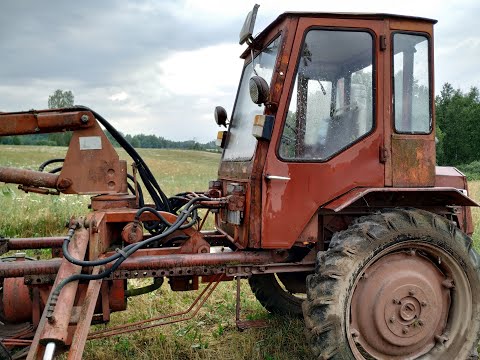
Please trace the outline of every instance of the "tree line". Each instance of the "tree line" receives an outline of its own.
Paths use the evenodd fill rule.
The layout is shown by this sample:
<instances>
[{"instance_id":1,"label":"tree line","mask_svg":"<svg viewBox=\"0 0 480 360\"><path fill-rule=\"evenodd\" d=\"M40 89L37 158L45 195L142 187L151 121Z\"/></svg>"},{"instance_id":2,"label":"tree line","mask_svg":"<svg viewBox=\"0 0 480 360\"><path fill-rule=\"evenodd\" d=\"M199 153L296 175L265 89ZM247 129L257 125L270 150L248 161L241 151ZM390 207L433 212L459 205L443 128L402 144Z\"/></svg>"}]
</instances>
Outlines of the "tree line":
<instances>
[{"instance_id":1,"label":"tree line","mask_svg":"<svg viewBox=\"0 0 480 360\"><path fill-rule=\"evenodd\" d=\"M436 125L437 123L436 135L438 140L437 145L437 160L439 164L444 165L448 164L455 165L464 164L480 160L480 101L479 92L476 87L472 87L469 91L465 93L458 89L454 90L450 84L446 83L443 87L440 95L436 97Z\"/></svg>"},{"instance_id":2,"label":"tree line","mask_svg":"<svg viewBox=\"0 0 480 360\"><path fill-rule=\"evenodd\" d=\"M200 143L194 140L178 141L169 140L159 136L142 134L132 135L127 134L124 137L130 144L136 148L150 148L173 149L199 150L212 151L218 151L214 140L206 143ZM0 137L0 144L7 145L26 145L49 146L68 146L72 136L72 132L62 132L64 133L40 134L36 134L24 136L14 136ZM105 134L109 140L116 148L120 146L106 130Z\"/></svg>"}]
</instances>

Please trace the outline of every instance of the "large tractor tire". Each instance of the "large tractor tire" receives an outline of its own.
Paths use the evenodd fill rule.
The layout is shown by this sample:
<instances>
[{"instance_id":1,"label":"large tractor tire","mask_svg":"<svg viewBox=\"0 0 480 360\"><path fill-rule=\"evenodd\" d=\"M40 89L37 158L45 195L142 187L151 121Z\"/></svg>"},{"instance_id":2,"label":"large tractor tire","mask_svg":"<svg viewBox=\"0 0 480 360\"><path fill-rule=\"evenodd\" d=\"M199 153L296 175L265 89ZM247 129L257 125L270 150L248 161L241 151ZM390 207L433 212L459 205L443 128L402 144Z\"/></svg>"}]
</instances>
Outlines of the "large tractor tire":
<instances>
[{"instance_id":1,"label":"large tractor tire","mask_svg":"<svg viewBox=\"0 0 480 360\"><path fill-rule=\"evenodd\" d=\"M274 314L280 315L297 316L302 316L302 303L306 297L301 294L296 294L288 290L282 282L282 279L287 280L286 276L271 274L264 274L260 275L254 275L249 278L249 284L255 296L265 309ZM303 275L303 280L299 278L299 286L304 287L306 274L302 273L298 273ZM289 286L291 291L294 286Z\"/></svg>"},{"instance_id":2,"label":"large tractor tire","mask_svg":"<svg viewBox=\"0 0 480 360\"><path fill-rule=\"evenodd\" d=\"M307 333L314 355L319 359L475 359L480 329L480 256L472 249L472 240L447 219L422 210L404 209L386 211L357 219L349 228L334 235L328 251L318 256L315 274L307 278L307 299L303 305Z\"/></svg>"}]
</instances>

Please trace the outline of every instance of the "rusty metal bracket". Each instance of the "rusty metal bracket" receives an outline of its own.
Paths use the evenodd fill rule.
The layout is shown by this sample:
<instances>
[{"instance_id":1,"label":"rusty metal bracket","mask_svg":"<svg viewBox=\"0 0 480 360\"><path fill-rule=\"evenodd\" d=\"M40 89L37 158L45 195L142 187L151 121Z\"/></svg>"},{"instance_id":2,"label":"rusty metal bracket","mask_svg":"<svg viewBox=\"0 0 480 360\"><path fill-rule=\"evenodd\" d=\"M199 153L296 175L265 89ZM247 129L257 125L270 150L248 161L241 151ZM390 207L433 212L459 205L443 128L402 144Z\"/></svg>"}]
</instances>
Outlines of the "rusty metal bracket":
<instances>
[{"instance_id":1,"label":"rusty metal bracket","mask_svg":"<svg viewBox=\"0 0 480 360\"><path fill-rule=\"evenodd\" d=\"M287 273L296 272L306 272L314 270L315 262L306 262L304 263L283 263L264 265L243 265L227 266L226 273L229 277L235 276L240 277L250 276L256 274L276 273L289 272Z\"/></svg>"},{"instance_id":2,"label":"rusty metal bracket","mask_svg":"<svg viewBox=\"0 0 480 360\"><path fill-rule=\"evenodd\" d=\"M165 268L160 268L153 270L118 270L111 273L105 280L119 280L141 278L150 278L161 277L168 276L166 277L181 276L191 276L189 275L202 276L220 274L225 273L225 266L198 266L194 267Z\"/></svg>"},{"instance_id":3,"label":"rusty metal bracket","mask_svg":"<svg viewBox=\"0 0 480 360\"><path fill-rule=\"evenodd\" d=\"M35 193L36 193L44 195L60 195L60 192L57 190L51 190L46 188L29 186L24 185L20 185L19 184L18 189L23 191L26 193L30 193L28 192Z\"/></svg>"},{"instance_id":4,"label":"rusty metal bracket","mask_svg":"<svg viewBox=\"0 0 480 360\"><path fill-rule=\"evenodd\" d=\"M89 340L102 338L142 330L144 330L160 326L189 320L193 318L202 307L205 302L210 296L222 280L224 275L220 274L204 288L187 310L177 313L159 316L154 318L135 322L104 329L89 334L88 337ZM174 318L174 319L166 321L164 320Z\"/></svg>"},{"instance_id":5,"label":"rusty metal bracket","mask_svg":"<svg viewBox=\"0 0 480 360\"><path fill-rule=\"evenodd\" d=\"M41 274L39 275L26 275L24 278L24 284L27 285L43 285L47 284L50 285L54 283L55 282L56 274Z\"/></svg>"},{"instance_id":6,"label":"rusty metal bracket","mask_svg":"<svg viewBox=\"0 0 480 360\"><path fill-rule=\"evenodd\" d=\"M256 274L291 272L306 272L314 270L314 262L302 262L300 263L282 263L272 264L250 265L212 266L200 266L169 268L158 268L154 270L150 269L126 270L118 270L111 273L105 280L121 280L139 278L171 277L180 276L203 276L219 274L225 274L229 277L240 276L244 277ZM38 276L31 276L34 284Z\"/></svg>"}]
</instances>

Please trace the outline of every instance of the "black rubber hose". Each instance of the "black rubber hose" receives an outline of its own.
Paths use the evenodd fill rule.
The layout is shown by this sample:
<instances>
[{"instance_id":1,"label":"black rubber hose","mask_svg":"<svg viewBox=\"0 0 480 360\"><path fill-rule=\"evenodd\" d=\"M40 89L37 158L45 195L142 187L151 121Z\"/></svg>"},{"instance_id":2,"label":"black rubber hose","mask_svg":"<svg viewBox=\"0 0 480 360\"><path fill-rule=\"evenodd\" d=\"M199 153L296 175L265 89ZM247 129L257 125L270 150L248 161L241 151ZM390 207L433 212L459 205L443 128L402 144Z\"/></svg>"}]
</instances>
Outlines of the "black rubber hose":
<instances>
[{"instance_id":1,"label":"black rubber hose","mask_svg":"<svg viewBox=\"0 0 480 360\"><path fill-rule=\"evenodd\" d=\"M55 168L49 171L49 173L50 173L54 174L59 172L64 168L62 167L58 167L56 168Z\"/></svg>"},{"instance_id":2,"label":"black rubber hose","mask_svg":"<svg viewBox=\"0 0 480 360\"><path fill-rule=\"evenodd\" d=\"M149 293L160 288L163 283L164 282L163 277L156 277L158 278L154 278L153 283L149 285L139 288L130 289L126 290L125 295L125 297L132 297L141 295Z\"/></svg>"},{"instance_id":3,"label":"black rubber hose","mask_svg":"<svg viewBox=\"0 0 480 360\"><path fill-rule=\"evenodd\" d=\"M154 241L157 241L176 230L182 229L182 225L187 226L187 225L191 226L194 224L193 220L187 224L183 224L187 219L191 212L195 212L198 207L192 205L196 202L203 200L210 199L205 197L197 197L189 201L184 209L174 223L171 224L158 214L169 226L169 228L163 232L148 239L126 246L118 253L106 258L94 260L79 260L72 257L68 250L68 245L72 238L77 227L76 225L70 227L66 237L62 245L63 256L70 262L83 267L90 266L97 266L104 265L125 256L124 254L131 255L132 253ZM140 211L147 209L156 211L151 208L141 208L137 213L135 219L138 221L139 216L144 212Z\"/></svg>"},{"instance_id":4,"label":"black rubber hose","mask_svg":"<svg viewBox=\"0 0 480 360\"><path fill-rule=\"evenodd\" d=\"M113 272L132 254L142 247L152 242L157 241L171 234L179 229L180 225L185 221L189 214L189 212L184 210L173 226L169 228L163 233L138 243L129 245L130 246L124 248L122 252L112 256L117 256L117 259L113 265L108 269L98 274L76 274L64 279L60 282L52 293L51 299L48 305L47 313L47 317L51 317L59 295L64 286L73 281L82 280L95 280L102 279L108 276ZM107 259L101 259L103 260L89 261L87 266L98 266L106 264L104 263L99 263L96 265L92 265L94 263L103 261ZM69 236L72 232L71 238L76 228L72 226L69 230ZM64 245L69 242L66 238ZM77 262L84 262L73 259ZM199 197L192 200L200 199Z\"/></svg>"},{"instance_id":5,"label":"black rubber hose","mask_svg":"<svg viewBox=\"0 0 480 360\"><path fill-rule=\"evenodd\" d=\"M44 162L39 166L38 171L42 171L46 168L45 167L53 163L59 163L64 162L65 159L61 158L54 158L56 159L51 159Z\"/></svg>"}]
</instances>

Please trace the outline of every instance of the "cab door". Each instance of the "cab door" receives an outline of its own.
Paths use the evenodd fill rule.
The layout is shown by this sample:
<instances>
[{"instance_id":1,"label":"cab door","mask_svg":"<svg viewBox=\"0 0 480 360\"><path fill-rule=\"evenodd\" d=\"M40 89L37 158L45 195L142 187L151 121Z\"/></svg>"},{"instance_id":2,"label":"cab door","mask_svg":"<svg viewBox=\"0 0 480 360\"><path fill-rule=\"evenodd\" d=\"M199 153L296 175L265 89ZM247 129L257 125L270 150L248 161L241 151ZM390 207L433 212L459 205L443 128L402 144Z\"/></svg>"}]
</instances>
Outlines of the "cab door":
<instances>
[{"instance_id":1,"label":"cab door","mask_svg":"<svg viewBox=\"0 0 480 360\"><path fill-rule=\"evenodd\" d=\"M390 118L386 119L389 130L391 129L391 169L392 186L397 187L416 187L435 186L435 141L433 129L434 125L433 96L433 78L432 74L433 64L433 43L432 36L433 26L431 22L422 23L405 20L390 20L391 74L391 83L392 113Z\"/></svg>"},{"instance_id":2,"label":"cab door","mask_svg":"<svg viewBox=\"0 0 480 360\"><path fill-rule=\"evenodd\" d=\"M378 49L378 40L384 25L381 20L361 20L326 18L300 18L286 78L285 86L289 91L284 90L277 113L276 124L263 173L262 196L262 248L289 248L299 237L303 230L322 205L356 187L365 186L384 187L385 175L385 166L379 155L383 142L383 106L383 98L378 95L383 87L383 61Z\"/></svg>"}]
</instances>

